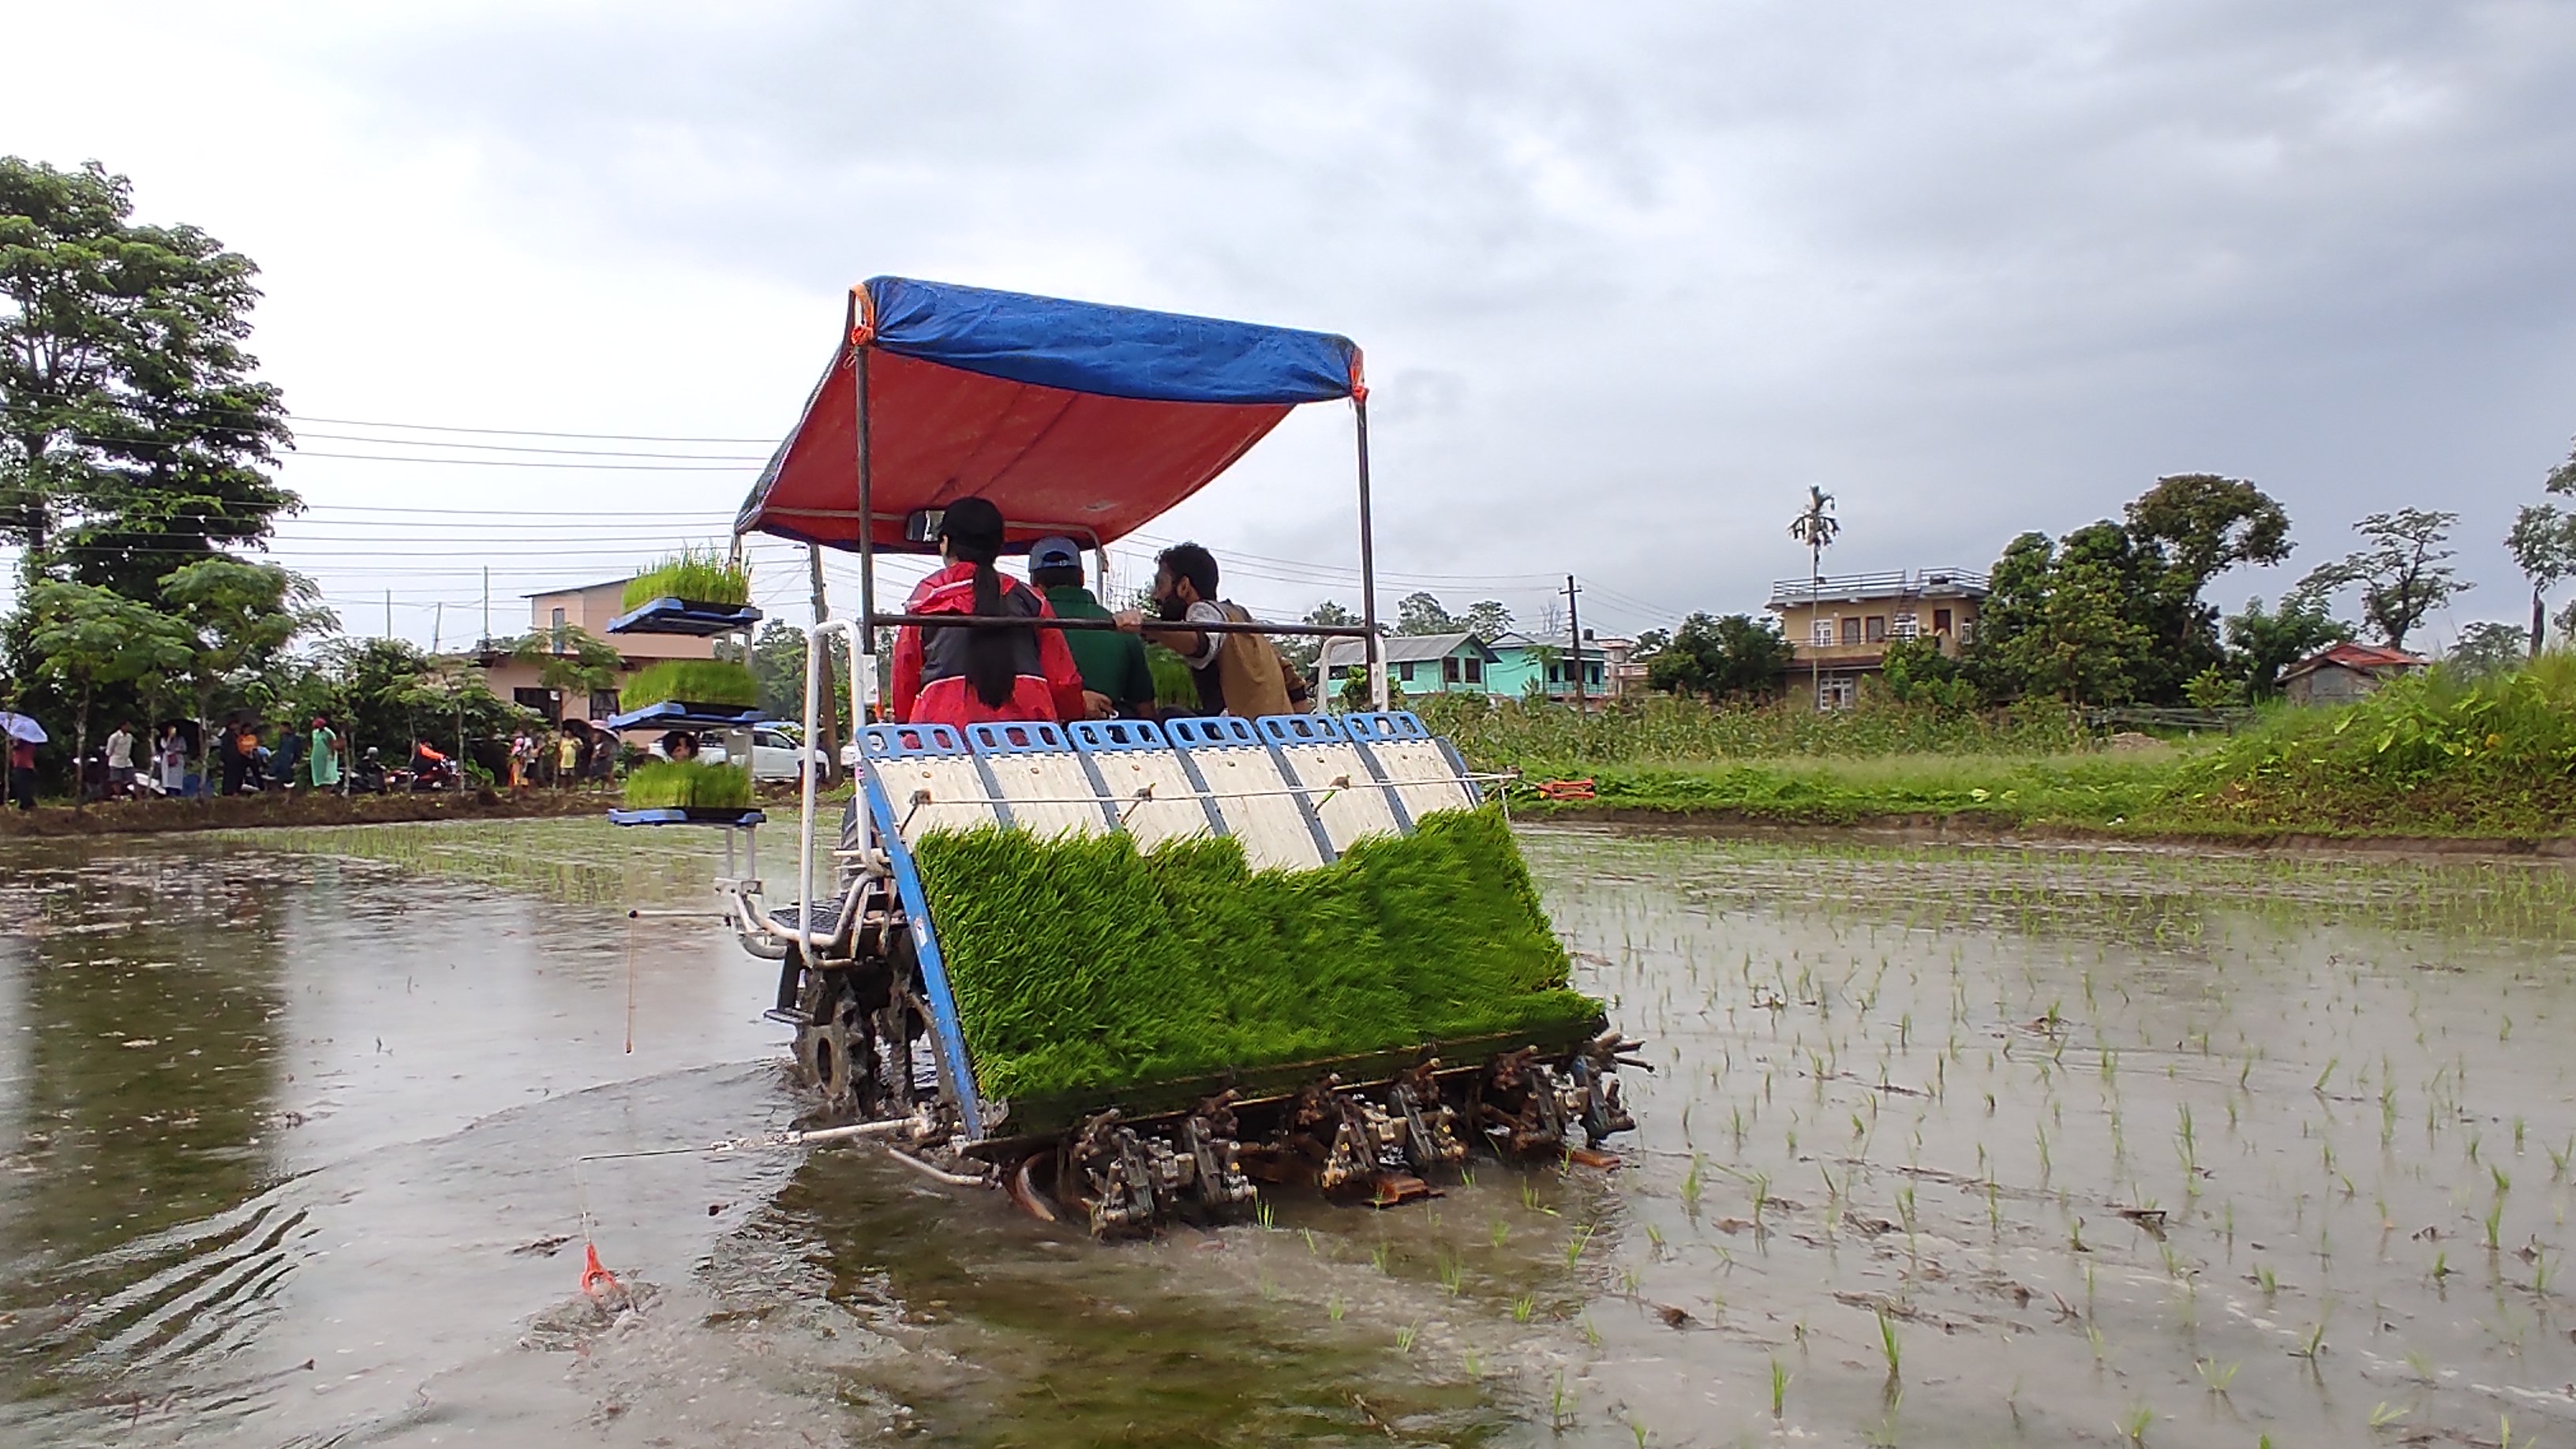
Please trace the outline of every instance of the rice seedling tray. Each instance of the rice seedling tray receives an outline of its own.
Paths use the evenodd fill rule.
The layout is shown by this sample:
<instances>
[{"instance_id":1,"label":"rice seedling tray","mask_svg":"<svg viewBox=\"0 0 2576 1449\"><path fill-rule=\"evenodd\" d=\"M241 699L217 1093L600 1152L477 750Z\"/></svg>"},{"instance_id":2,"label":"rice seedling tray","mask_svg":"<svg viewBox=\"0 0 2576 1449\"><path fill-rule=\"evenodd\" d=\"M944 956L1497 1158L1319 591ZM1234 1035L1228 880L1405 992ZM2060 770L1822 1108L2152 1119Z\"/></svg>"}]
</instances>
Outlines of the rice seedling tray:
<instances>
[{"instance_id":1,"label":"rice seedling tray","mask_svg":"<svg viewBox=\"0 0 2576 1449\"><path fill-rule=\"evenodd\" d=\"M1527 1046L1545 1055L1559 1054L1592 1041L1609 1026L1606 1015L1594 1015L1589 1021L1543 1024L1529 1031L1423 1042L1413 1046L1146 1083L1116 1089L1051 1093L988 1103L987 1110L1003 1114L987 1123L988 1137L963 1149L971 1155L999 1161L1030 1150L1107 1108L1133 1121L1180 1113L1223 1092L1236 1092L1235 1110L1248 1113L1278 1103L1330 1074L1345 1087L1363 1092L1384 1086L1409 1070L1436 1061L1439 1076L1460 1079L1482 1072L1492 1058Z\"/></svg>"},{"instance_id":2,"label":"rice seedling tray","mask_svg":"<svg viewBox=\"0 0 2576 1449\"><path fill-rule=\"evenodd\" d=\"M746 629L764 617L756 606L662 596L618 616L605 627L609 634L653 634L704 637Z\"/></svg>"},{"instance_id":3,"label":"rice seedling tray","mask_svg":"<svg viewBox=\"0 0 2576 1449\"><path fill-rule=\"evenodd\" d=\"M730 807L661 807L642 809L612 809L607 813L611 822L619 826L710 825L742 827L765 823L765 815L761 810Z\"/></svg>"},{"instance_id":4,"label":"rice seedling tray","mask_svg":"<svg viewBox=\"0 0 2576 1449\"><path fill-rule=\"evenodd\" d=\"M615 715L605 722L605 728L617 731L648 728L725 728L746 727L759 722L763 712L757 705L747 707L699 702L662 701L642 708Z\"/></svg>"}]
</instances>

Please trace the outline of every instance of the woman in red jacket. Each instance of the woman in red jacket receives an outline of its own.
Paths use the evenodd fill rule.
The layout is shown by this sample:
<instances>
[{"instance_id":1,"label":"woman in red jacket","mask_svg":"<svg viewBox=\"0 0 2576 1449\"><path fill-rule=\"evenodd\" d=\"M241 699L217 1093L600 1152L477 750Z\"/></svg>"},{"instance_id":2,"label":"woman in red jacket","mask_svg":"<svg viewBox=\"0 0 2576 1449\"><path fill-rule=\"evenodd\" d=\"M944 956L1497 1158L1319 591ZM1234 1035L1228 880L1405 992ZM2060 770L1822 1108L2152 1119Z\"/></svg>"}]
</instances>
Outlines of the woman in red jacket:
<instances>
[{"instance_id":1,"label":"woman in red jacket","mask_svg":"<svg viewBox=\"0 0 2576 1449\"><path fill-rule=\"evenodd\" d=\"M1079 673L1059 630L1030 627L906 627L898 632L891 669L894 717L901 723L943 723L958 727L986 721L1064 721L1085 718L1087 708ZM1050 606L1034 589L1002 573L995 564L1004 539L1004 521L997 507L978 496L948 504L938 529L945 566L922 581L907 604L907 613L1052 618Z\"/></svg>"}]
</instances>

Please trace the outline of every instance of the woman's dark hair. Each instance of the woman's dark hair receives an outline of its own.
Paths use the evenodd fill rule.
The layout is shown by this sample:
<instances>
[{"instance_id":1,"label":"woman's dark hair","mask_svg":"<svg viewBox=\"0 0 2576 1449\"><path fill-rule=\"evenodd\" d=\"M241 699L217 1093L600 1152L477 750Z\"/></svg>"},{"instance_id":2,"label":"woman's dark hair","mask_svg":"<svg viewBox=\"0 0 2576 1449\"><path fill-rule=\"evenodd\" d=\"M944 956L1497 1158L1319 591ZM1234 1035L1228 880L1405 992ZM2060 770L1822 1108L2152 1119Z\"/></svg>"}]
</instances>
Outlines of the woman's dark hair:
<instances>
[{"instance_id":1,"label":"woman's dark hair","mask_svg":"<svg viewBox=\"0 0 2576 1449\"><path fill-rule=\"evenodd\" d=\"M939 535L956 561L973 566L973 613L987 617L1001 614L1003 577L995 564L1004 540L1005 522L998 507L979 497L958 498L947 506L939 526ZM1016 680L1011 639L1006 631L991 627L972 628L967 646L965 676L970 687L988 708L1000 708L1011 700Z\"/></svg>"}]
</instances>

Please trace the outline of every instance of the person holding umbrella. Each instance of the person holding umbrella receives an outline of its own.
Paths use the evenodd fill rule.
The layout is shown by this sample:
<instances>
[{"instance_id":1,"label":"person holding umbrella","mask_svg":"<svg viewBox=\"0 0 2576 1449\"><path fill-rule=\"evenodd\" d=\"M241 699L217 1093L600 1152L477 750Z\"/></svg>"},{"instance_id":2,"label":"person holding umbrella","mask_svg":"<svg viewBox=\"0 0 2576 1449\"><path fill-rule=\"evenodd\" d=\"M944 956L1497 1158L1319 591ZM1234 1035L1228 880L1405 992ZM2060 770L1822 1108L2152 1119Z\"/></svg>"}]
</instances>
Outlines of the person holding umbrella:
<instances>
[{"instance_id":1,"label":"person holding umbrella","mask_svg":"<svg viewBox=\"0 0 2576 1449\"><path fill-rule=\"evenodd\" d=\"M48 735L33 718L12 709L0 709L0 738L5 738L7 749L7 780L9 803L24 811L32 812L35 806L35 748L48 741Z\"/></svg>"}]
</instances>

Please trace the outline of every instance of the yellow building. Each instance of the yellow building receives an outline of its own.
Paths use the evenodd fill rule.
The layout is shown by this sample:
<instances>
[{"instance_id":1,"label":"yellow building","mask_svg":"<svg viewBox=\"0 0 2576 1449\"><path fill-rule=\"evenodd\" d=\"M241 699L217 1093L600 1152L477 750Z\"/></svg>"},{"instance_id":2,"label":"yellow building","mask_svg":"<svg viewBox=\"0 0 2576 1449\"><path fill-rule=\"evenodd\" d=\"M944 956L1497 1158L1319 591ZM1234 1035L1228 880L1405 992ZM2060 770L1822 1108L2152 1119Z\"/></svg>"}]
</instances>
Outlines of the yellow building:
<instances>
[{"instance_id":1,"label":"yellow building","mask_svg":"<svg viewBox=\"0 0 2576 1449\"><path fill-rule=\"evenodd\" d=\"M714 639L670 634L609 635L606 626L624 612L623 593L628 579L620 579L530 595L530 631L548 637L561 630L574 627L617 648L621 657L618 684L641 668L669 659L708 659L714 657ZM539 665L510 655L506 641L488 641L475 658L493 693L552 719L602 720L619 713L616 687L592 690L587 698L562 698L542 685Z\"/></svg>"},{"instance_id":2,"label":"yellow building","mask_svg":"<svg viewBox=\"0 0 2576 1449\"><path fill-rule=\"evenodd\" d=\"M1777 616L1794 655L1789 687L1800 688L1812 672L1819 708L1847 708L1856 698L1860 676L1881 669L1889 641L1929 639L1952 658L1974 636L1980 605L1991 589L1987 574L1961 569L1935 569L1778 580L1765 607Z\"/></svg>"}]
</instances>

